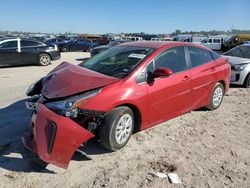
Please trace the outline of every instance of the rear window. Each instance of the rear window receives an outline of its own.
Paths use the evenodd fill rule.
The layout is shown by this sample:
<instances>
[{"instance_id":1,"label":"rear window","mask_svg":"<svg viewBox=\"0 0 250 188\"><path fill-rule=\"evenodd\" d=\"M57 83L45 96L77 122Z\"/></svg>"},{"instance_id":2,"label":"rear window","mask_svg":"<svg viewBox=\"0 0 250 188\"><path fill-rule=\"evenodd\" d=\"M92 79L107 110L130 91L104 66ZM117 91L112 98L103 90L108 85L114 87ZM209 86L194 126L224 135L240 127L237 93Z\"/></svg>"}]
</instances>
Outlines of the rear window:
<instances>
[{"instance_id":1,"label":"rear window","mask_svg":"<svg viewBox=\"0 0 250 188\"><path fill-rule=\"evenodd\" d=\"M25 40L21 40L21 47L26 47L39 46L43 46L43 43L33 41Z\"/></svg>"},{"instance_id":2,"label":"rear window","mask_svg":"<svg viewBox=\"0 0 250 188\"><path fill-rule=\"evenodd\" d=\"M240 47L236 47L232 49L225 53L223 54L225 55L237 57L245 58L245 54L244 56L242 49Z\"/></svg>"}]
</instances>

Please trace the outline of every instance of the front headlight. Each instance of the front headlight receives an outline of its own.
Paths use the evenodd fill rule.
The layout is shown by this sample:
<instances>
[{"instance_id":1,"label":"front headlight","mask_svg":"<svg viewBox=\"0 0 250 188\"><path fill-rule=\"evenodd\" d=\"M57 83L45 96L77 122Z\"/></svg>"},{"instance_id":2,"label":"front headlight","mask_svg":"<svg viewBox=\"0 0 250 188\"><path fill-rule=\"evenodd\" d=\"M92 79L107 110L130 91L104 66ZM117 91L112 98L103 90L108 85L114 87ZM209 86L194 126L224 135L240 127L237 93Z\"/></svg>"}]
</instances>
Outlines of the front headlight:
<instances>
[{"instance_id":1,"label":"front headlight","mask_svg":"<svg viewBox=\"0 0 250 188\"><path fill-rule=\"evenodd\" d=\"M68 117L74 118L77 117L78 113L78 108L88 101L92 98L96 96L101 90L102 89L96 89L79 95L73 96L61 101L49 102L44 104L46 107L55 112L58 114Z\"/></svg>"},{"instance_id":2,"label":"front headlight","mask_svg":"<svg viewBox=\"0 0 250 188\"><path fill-rule=\"evenodd\" d=\"M240 71L244 70L249 64L238 64L240 65L236 65L232 66L233 70Z\"/></svg>"}]
</instances>

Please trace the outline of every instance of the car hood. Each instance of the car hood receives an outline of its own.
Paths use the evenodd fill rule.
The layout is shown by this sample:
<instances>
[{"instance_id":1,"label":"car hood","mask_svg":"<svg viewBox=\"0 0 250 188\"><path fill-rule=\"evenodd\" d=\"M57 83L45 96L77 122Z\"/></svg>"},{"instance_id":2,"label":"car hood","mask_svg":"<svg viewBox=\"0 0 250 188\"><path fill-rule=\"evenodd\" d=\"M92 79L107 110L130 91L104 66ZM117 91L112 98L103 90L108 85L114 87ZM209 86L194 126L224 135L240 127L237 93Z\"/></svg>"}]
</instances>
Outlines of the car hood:
<instances>
[{"instance_id":1,"label":"car hood","mask_svg":"<svg viewBox=\"0 0 250 188\"><path fill-rule=\"evenodd\" d=\"M45 77L43 78L42 83L42 90L41 92L46 98L51 99L60 98L70 96L75 94L84 92L98 88L103 87L116 82L120 80L120 79L107 76L97 72L92 71L88 69L75 65L65 62L63 62L53 70Z\"/></svg>"},{"instance_id":2,"label":"car hood","mask_svg":"<svg viewBox=\"0 0 250 188\"><path fill-rule=\"evenodd\" d=\"M224 55L222 56L228 59L230 64L233 65L243 64L250 63L250 59L246 58L241 58L239 57L229 56Z\"/></svg>"}]
</instances>

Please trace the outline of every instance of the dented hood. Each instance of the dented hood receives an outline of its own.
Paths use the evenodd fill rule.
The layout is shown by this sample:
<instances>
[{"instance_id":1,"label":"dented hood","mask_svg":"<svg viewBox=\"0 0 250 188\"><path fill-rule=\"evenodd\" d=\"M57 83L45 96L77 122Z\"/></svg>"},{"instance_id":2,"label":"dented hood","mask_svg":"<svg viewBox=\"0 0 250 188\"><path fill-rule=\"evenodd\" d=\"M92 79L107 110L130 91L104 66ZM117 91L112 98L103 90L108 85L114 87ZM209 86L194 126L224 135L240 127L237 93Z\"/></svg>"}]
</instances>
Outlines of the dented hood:
<instances>
[{"instance_id":1,"label":"dented hood","mask_svg":"<svg viewBox=\"0 0 250 188\"><path fill-rule=\"evenodd\" d=\"M92 71L88 69L75 65L65 62L63 62L49 73L44 79L43 77L42 86L42 90L41 92L46 98L51 99L65 97L90 90L106 86L115 82L119 81L119 79L112 77L107 76L97 72Z\"/></svg>"}]
</instances>

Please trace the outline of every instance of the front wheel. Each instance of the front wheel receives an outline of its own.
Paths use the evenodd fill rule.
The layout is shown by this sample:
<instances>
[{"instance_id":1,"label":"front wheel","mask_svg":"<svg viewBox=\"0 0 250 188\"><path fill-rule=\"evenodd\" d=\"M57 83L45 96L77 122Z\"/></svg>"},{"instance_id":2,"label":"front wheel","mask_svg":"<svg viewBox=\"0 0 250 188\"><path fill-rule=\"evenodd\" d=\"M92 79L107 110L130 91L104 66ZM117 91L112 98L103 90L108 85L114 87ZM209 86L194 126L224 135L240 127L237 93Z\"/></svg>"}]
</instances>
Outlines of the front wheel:
<instances>
[{"instance_id":1,"label":"front wheel","mask_svg":"<svg viewBox=\"0 0 250 188\"><path fill-rule=\"evenodd\" d=\"M213 110L217 109L221 104L224 96L224 92L225 90L224 86L220 83L218 81L214 87L211 95L209 105L207 107L208 109Z\"/></svg>"},{"instance_id":2,"label":"front wheel","mask_svg":"<svg viewBox=\"0 0 250 188\"><path fill-rule=\"evenodd\" d=\"M114 151L123 148L128 142L134 129L134 118L133 113L131 109L127 107L117 107L107 114L102 125L100 129L100 137L102 145L111 151Z\"/></svg>"},{"instance_id":3,"label":"front wheel","mask_svg":"<svg viewBox=\"0 0 250 188\"><path fill-rule=\"evenodd\" d=\"M51 58L48 54L44 53L43 53L39 55L38 61L38 65L42 66L46 66L50 64L51 62Z\"/></svg>"}]
</instances>

